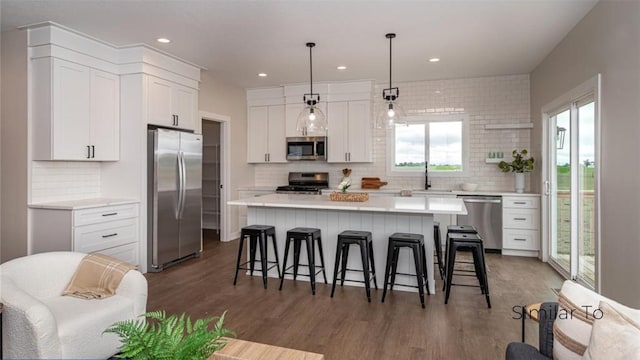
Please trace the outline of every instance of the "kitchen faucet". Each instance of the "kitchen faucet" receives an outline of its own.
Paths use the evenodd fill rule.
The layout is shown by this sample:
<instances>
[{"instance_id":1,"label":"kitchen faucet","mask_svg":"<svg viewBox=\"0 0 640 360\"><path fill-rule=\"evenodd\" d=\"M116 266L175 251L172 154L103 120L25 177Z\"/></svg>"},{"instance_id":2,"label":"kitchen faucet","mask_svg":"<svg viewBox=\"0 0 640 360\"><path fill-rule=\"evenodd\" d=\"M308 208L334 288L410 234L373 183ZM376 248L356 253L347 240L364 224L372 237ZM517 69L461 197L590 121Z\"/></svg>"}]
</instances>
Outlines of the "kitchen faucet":
<instances>
[{"instance_id":1,"label":"kitchen faucet","mask_svg":"<svg viewBox=\"0 0 640 360\"><path fill-rule=\"evenodd\" d=\"M428 190L431 186L431 184L428 175L428 165L425 161L425 190Z\"/></svg>"}]
</instances>

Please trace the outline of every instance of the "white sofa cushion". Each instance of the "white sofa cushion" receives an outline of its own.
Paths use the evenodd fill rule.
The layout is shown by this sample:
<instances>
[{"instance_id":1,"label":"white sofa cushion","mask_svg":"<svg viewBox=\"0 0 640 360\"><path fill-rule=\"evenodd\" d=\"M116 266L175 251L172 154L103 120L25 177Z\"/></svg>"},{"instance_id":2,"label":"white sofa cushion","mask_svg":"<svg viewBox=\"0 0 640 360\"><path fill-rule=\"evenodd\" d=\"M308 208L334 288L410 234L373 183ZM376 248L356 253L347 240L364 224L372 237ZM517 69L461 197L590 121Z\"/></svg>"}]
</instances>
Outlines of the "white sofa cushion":
<instances>
[{"instance_id":1,"label":"white sofa cushion","mask_svg":"<svg viewBox=\"0 0 640 360\"><path fill-rule=\"evenodd\" d=\"M636 321L640 321L640 310L633 309L618 303L594 292L572 281L568 280L563 283L559 298L559 303L558 316L555 321L553 331L554 335L553 352L554 359L561 360L577 360L581 359L589 343L594 319L594 311L599 308L600 301L605 301L611 305L615 310Z\"/></svg>"},{"instance_id":2,"label":"white sofa cushion","mask_svg":"<svg viewBox=\"0 0 640 360\"><path fill-rule=\"evenodd\" d=\"M603 312L601 318L595 320L592 330L588 347L582 359L587 360L607 359L608 360L617 360L640 359L640 323L637 323L618 312L606 302L601 301L599 307Z\"/></svg>"},{"instance_id":3,"label":"white sofa cushion","mask_svg":"<svg viewBox=\"0 0 640 360\"><path fill-rule=\"evenodd\" d=\"M111 333L103 334L105 330L115 322L123 320L123 314L130 314L133 318L134 305L132 300L121 296L116 295L105 299L97 300L85 300L66 296L62 296L46 299L42 301L52 312L57 323L58 335L61 345L63 359L72 357L79 358L107 358L114 354L114 349L118 348L120 343L117 335Z\"/></svg>"}]
</instances>

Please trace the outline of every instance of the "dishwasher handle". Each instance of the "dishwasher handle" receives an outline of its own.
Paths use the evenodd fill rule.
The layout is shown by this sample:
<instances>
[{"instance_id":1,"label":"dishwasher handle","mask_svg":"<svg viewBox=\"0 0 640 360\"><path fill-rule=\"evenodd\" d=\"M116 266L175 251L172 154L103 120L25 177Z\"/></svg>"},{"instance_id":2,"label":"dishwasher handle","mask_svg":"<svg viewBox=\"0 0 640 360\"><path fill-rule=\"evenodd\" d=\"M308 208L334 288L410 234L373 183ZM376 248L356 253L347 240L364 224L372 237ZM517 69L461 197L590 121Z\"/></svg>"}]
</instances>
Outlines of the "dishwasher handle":
<instances>
[{"instance_id":1,"label":"dishwasher handle","mask_svg":"<svg viewBox=\"0 0 640 360\"><path fill-rule=\"evenodd\" d=\"M497 200L487 199L463 199L463 202L468 203L492 203L499 204L503 201L496 199Z\"/></svg>"}]
</instances>

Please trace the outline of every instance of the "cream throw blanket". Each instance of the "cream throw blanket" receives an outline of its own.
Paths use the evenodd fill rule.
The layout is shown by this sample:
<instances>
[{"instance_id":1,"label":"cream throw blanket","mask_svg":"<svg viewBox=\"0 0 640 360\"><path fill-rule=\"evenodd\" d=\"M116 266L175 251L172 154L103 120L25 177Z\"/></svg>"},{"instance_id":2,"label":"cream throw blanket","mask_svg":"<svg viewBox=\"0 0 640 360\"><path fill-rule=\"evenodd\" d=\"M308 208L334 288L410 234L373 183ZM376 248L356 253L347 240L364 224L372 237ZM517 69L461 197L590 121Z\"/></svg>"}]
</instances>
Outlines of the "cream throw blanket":
<instances>
[{"instance_id":1,"label":"cream throw blanket","mask_svg":"<svg viewBox=\"0 0 640 360\"><path fill-rule=\"evenodd\" d=\"M113 296L122 279L129 270L137 269L135 266L106 255L96 253L87 255L82 259L69 283L63 293L63 295L71 296L83 299L101 299Z\"/></svg>"}]
</instances>

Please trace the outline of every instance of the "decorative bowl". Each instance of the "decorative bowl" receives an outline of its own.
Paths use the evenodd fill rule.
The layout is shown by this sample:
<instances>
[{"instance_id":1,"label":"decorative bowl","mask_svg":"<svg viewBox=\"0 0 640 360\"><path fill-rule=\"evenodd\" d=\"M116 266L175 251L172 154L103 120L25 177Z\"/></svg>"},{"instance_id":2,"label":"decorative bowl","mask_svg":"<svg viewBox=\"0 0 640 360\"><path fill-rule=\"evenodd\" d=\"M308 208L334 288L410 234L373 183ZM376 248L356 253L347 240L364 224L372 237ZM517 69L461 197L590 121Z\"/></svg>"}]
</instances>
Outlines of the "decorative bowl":
<instances>
[{"instance_id":1,"label":"decorative bowl","mask_svg":"<svg viewBox=\"0 0 640 360\"><path fill-rule=\"evenodd\" d=\"M462 183L461 185L461 189L464 191L474 191L478 188L478 184L472 183Z\"/></svg>"}]
</instances>

